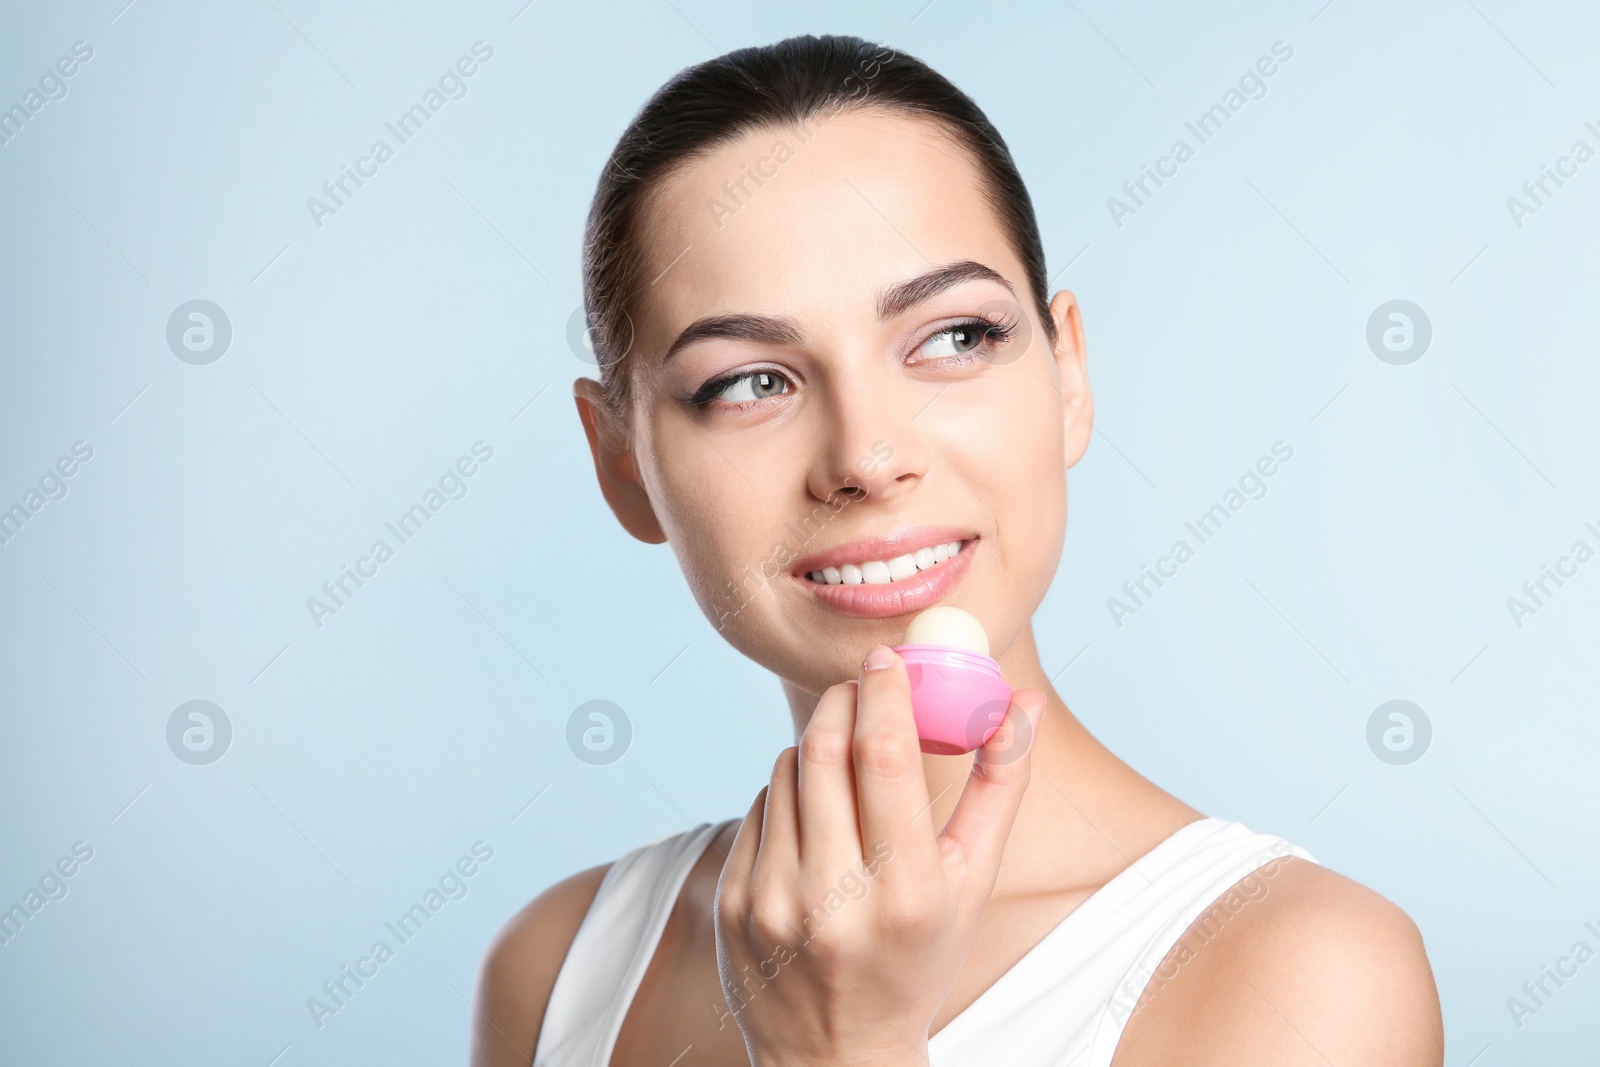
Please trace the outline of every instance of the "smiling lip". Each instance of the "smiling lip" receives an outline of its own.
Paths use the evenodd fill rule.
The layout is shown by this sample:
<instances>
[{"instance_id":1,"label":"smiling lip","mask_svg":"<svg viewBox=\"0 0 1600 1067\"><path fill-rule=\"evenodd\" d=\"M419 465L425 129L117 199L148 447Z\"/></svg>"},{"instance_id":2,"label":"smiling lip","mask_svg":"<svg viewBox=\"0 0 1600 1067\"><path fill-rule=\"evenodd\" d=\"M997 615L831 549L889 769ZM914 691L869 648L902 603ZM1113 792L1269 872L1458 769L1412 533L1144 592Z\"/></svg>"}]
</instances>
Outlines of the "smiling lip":
<instances>
[{"instance_id":1,"label":"smiling lip","mask_svg":"<svg viewBox=\"0 0 1600 1067\"><path fill-rule=\"evenodd\" d=\"M941 600L965 575L980 541L976 534L953 527L918 527L893 536L855 541L796 561L791 570L791 578L805 586L808 592L822 603L844 613L869 618L886 618L919 611ZM906 578L881 584L835 585L813 582L806 576L809 572L850 562L889 558L958 539L964 545L954 557Z\"/></svg>"}]
</instances>

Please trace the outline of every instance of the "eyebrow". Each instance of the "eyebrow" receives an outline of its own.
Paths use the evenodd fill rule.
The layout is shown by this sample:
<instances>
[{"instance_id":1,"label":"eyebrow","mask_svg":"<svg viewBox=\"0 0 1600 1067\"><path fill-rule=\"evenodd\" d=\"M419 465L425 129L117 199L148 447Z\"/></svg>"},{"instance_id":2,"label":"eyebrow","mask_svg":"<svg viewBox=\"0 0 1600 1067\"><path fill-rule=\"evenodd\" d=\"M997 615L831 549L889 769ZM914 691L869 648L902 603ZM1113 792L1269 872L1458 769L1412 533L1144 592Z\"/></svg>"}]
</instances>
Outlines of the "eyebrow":
<instances>
[{"instance_id":1,"label":"eyebrow","mask_svg":"<svg viewBox=\"0 0 1600 1067\"><path fill-rule=\"evenodd\" d=\"M957 285L974 280L987 280L1000 283L1015 295L1014 287L1000 273L981 263L968 260L934 268L922 274L897 284L880 294L877 303L877 315L880 320L887 320Z\"/></svg>"},{"instance_id":2,"label":"eyebrow","mask_svg":"<svg viewBox=\"0 0 1600 1067\"><path fill-rule=\"evenodd\" d=\"M773 345L800 344L805 337L798 321L788 317L739 313L706 317L695 321L679 334L665 352L661 361L663 366L681 350L706 339L723 338ZM997 271L976 261L966 260L937 267L889 287L879 294L876 304L877 318L882 321L892 318L949 289L969 281L984 280L1001 283L1015 296L1015 287Z\"/></svg>"}]
</instances>

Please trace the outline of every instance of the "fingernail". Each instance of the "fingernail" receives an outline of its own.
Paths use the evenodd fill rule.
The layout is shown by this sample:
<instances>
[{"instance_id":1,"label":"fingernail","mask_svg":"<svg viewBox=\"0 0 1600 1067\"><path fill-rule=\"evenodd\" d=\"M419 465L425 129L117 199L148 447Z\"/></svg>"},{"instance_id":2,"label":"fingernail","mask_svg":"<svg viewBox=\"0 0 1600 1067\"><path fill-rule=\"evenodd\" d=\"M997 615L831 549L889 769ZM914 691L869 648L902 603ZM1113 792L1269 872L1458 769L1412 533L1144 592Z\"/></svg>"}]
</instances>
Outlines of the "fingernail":
<instances>
[{"instance_id":1,"label":"fingernail","mask_svg":"<svg viewBox=\"0 0 1600 1067\"><path fill-rule=\"evenodd\" d=\"M895 660L895 655L889 647L880 644L874 647L868 654L864 662L863 671L870 672L891 667Z\"/></svg>"}]
</instances>

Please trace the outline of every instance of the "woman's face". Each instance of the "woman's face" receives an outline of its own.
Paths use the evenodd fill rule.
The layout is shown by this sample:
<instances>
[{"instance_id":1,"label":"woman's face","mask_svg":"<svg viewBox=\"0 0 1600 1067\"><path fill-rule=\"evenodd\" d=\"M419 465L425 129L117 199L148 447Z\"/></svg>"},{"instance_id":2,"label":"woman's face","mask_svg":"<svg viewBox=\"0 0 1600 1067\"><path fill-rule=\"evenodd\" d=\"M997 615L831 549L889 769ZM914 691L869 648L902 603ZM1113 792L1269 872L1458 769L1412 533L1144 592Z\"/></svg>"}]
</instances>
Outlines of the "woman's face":
<instances>
[{"instance_id":1,"label":"woman's face","mask_svg":"<svg viewBox=\"0 0 1600 1067\"><path fill-rule=\"evenodd\" d=\"M984 622L997 660L1025 628L1053 578L1066 532L1066 471L1087 445L1090 411L1075 301L1063 292L1051 304L1061 337L1053 352L1030 298L1023 268L983 196L978 167L939 127L925 121L875 110L852 112L802 128L761 129L675 172L659 186L646 218L645 277L655 279L633 311L635 385L629 474L636 507L617 511L636 537L670 540L702 610L734 647L813 695L856 673L872 644L900 644L912 615L935 602L961 607ZM938 544L962 541L960 555L940 562Z\"/></svg>"}]
</instances>

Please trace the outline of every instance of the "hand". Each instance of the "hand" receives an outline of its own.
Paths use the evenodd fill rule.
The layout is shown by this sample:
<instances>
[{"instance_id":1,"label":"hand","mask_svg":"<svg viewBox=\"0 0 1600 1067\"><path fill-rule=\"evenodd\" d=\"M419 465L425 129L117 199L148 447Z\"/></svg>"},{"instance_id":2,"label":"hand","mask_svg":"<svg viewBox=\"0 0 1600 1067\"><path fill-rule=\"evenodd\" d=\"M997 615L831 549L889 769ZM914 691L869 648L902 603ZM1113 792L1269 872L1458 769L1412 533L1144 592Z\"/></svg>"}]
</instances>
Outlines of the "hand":
<instances>
[{"instance_id":1,"label":"hand","mask_svg":"<svg viewBox=\"0 0 1600 1067\"><path fill-rule=\"evenodd\" d=\"M785 749L739 829L719 882L715 915L718 966L725 995L755 1066L925 1064L928 1032L967 955L1028 781L1031 750L1046 700L1039 690L1016 690L1002 726L976 754L971 775L942 833L933 824L905 665L891 649L880 645L870 653L860 678L832 686L824 693L797 746Z\"/></svg>"}]
</instances>

